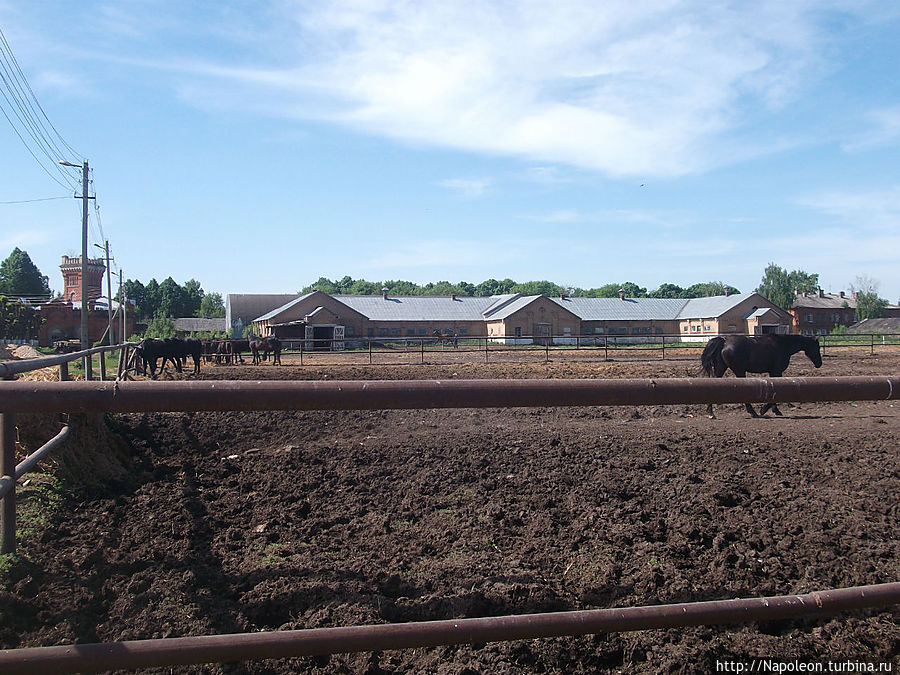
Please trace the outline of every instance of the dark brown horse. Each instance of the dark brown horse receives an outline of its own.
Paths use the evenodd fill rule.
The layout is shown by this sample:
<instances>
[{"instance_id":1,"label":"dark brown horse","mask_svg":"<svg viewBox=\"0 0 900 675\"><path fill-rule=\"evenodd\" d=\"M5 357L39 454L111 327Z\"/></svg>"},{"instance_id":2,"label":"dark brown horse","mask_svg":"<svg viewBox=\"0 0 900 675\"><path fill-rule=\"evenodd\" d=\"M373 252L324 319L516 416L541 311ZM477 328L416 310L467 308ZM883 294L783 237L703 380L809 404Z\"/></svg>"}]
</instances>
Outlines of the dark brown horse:
<instances>
[{"instance_id":1,"label":"dark brown horse","mask_svg":"<svg viewBox=\"0 0 900 675\"><path fill-rule=\"evenodd\" d=\"M748 373L766 373L773 377L780 377L787 368L793 354L803 351L817 369L823 364L818 339L801 335L766 334L761 336L749 337L741 335L721 336L710 339L703 351L701 358L702 368L706 375L721 378L729 368L736 377L743 378ZM768 402L758 415L750 403L745 404L748 411L754 418L764 414L771 408L776 415L782 415L775 402ZM710 417L715 417L710 403L707 410Z\"/></svg>"}]
</instances>

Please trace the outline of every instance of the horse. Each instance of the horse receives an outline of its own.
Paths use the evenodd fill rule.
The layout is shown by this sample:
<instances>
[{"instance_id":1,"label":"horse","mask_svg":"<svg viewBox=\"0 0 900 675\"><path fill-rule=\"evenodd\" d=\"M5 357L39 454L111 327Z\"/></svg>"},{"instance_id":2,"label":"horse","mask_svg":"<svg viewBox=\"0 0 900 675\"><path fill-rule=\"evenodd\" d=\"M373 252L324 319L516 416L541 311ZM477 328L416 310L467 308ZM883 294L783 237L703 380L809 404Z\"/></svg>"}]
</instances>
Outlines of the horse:
<instances>
[{"instance_id":1,"label":"horse","mask_svg":"<svg viewBox=\"0 0 900 675\"><path fill-rule=\"evenodd\" d=\"M252 365L259 365L261 362L261 357L260 352L264 352L266 346L265 339L252 333L248 333L247 337L249 348L252 354Z\"/></svg>"},{"instance_id":2,"label":"horse","mask_svg":"<svg viewBox=\"0 0 900 675\"><path fill-rule=\"evenodd\" d=\"M272 365L281 365L281 342L279 338L273 335L266 337L263 341L264 345L263 350L263 360L267 360L269 351L273 351L273 361Z\"/></svg>"},{"instance_id":3,"label":"horse","mask_svg":"<svg viewBox=\"0 0 900 675\"><path fill-rule=\"evenodd\" d=\"M721 336L710 339L702 352L701 359L702 369L707 376L723 377L726 371L730 368L736 377L743 378L747 372L756 373L767 373L772 377L780 377L787 368L793 354L803 351L817 369L822 366L822 359L818 339L801 335L765 334L760 336L750 337L739 335ZM758 415L750 403L746 403L746 409L754 418L764 415L770 408L777 416L783 416L775 402L769 402L763 407ZM711 402L706 409L710 418L715 418Z\"/></svg>"}]
</instances>

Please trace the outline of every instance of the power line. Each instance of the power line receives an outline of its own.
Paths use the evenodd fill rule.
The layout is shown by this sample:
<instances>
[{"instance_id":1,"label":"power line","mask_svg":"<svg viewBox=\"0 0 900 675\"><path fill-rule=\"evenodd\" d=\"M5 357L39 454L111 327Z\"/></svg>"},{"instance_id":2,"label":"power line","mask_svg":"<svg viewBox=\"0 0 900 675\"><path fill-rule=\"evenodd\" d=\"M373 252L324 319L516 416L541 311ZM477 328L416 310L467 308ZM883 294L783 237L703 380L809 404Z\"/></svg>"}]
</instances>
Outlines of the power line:
<instances>
[{"instance_id":1,"label":"power line","mask_svg":"<svg viewBox=\"0 0 900 675\"><path fill-rule=\"evenodd\" d=\"M32 199L26 200L4 201L0 201L0 205L7 205L40 202L55 200L66 199L72 199L71 195L67 195L65 196L53 197Z\"/></svg>"},{"instance_id":2,"label":"power line","mask_svg":"<svg viewBox=\"0 0 900 675\"><path fill-rule=\"evenodd\" d=\"M45 172L56 182L65 187L76 189L78 184L58 164L58 160L62 159L68 154L62 147L77 155L50 121L35 95L18 63L4 34L0 29L0 92L0 108L16 134L28 151ZM38 155L43 155L47 161L42 160ZM30 143L25 137L32 139Z\"/></svg>"}]
</instances>

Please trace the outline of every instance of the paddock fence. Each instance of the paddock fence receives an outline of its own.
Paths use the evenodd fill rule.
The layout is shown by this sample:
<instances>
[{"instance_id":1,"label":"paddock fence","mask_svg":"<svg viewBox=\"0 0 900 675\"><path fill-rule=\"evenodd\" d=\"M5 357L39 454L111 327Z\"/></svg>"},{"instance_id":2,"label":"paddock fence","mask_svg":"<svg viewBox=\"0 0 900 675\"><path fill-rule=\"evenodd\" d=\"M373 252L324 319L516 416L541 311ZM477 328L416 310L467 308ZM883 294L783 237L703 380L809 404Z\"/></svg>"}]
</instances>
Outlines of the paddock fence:
<instances>
[{"instance_id":1,"label":"paddock fence","mask_svg":"<svg viewBox=\"0 0 900 675\"><path fill-rule=\"evenodd\" d=\"M348 410L595 406L892 400L900 396L900 376L870 377L582 380L318 381L83 381L61 382L1 381L0 391L0 442L4 458L3 479L10 487L3 498L3 543L15 542L15 479L6 458L14 454L15 415L23 413L67 413L275 410ZM662 628L794 618L900 604L900 584L896 583L819 591L810 594L652 606L426 622L208 636L0 650L0 671L5 673L86 672L447 645Z\"/></svg>"},{"instance_id":2,"label":"paddock fence","mask_svg":"<svg viewBox=\"0 0 900 675\"><path fill-rule=\"evenodd\" d=\"M707 334L681 334L631 335L627 334L531 336L405 336L348 337L340 341L317 339L282 338L282 353L293 355L290 363L305 365L331 365L347 363L390 364L428 364L460 360L481 360L485 363L518 363L572 358L587 361L643 361L647 360L696 361L709 339L727 335ZM874 355L900 349L900 334L817 335L824 356L850 351L865 352Z\"/></svg>"}]
</instances>

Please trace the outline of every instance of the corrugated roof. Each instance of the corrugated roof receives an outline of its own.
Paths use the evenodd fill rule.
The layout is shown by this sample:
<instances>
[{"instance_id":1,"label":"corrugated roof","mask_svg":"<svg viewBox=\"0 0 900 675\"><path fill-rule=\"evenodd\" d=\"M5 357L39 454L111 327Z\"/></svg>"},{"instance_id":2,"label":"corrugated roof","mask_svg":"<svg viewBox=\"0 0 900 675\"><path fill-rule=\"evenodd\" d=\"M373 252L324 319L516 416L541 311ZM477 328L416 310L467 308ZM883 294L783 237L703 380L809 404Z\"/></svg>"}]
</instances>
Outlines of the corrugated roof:
<instances>
[{"instance_id":1,"label":"corrugated roof","mask_svg":"<svg viewBox=\"0 0 900 675\"><path fill-rule=\"evenodd\" d=\"M548 298L570 311L584 321L629 321L674 320L687 301L683 299L633 298L620 299L616 298L567 297L562 298Z\"/></svg>"},{"instance_id":2,"label":"corrugated roof","mask_svg":"<svg viewBox=\"0 0 900 675\"><path fill-rule=\"evenodd\" d=\"M432 321L436 322L459 321L484 321L483 313L498 301L498 296L482 297L458 296L454 298L447 296L388 296L386 300L381 296L368 296L336 295L331 297L374 321Z\"/></svg>"},{"instance_id":3,"label":"corrugated roof","mask_svg":"<svg viewBox=\"0 0 900 675\"><path fill-rule=\"evenodd\" d=\"M771 308L758 308L745 316L744 319L757 318L761 317L768 313L768 312L773 311Z\"/></svg>"},{"instance_id":4,"label":"corrugated roof","mask_svg":"<svg viewBox=\"0 0 900 675\"><path fill-rule=\"evenodd\" d=\"M226 309L226 316L232 323L239 318L247 325L257 317L269 312L275 308L279 307L296 298L298 294L227 294L225 299Z\"/></svg>"},{"instance_id":5,"label":"corrugated roof","mask_svg":"<svg viewBox=\"0 0 900 675\"><path fill-rule=\"evenodd\" d=\"M676 318L712 318L720 316L756 294L755 292L746 293L695 298L688 300Z\"/></svg>"},{"instance_id":6,"label":"corrugated roof","mask_svg":"<svg viewBox=\"0 0 900 675\"><path fill-rule=\"evenodd\" d=\"M866 319L859 322L848 328L848 332L853 333L900 333L900 317L892 317L888 318Z\"/></svg>"},{"instance_id":7,"label":"corrugated roof","mask_svg":"<svg viewBox=\"0 0 900 675\"><path fill-rule=\"evenodd\" d=\"M485 320L501 320L506 318L525 307L538 298L543 297L539 295L531 296L514 296L508 300L505 304L496 304L485 311Z\"/></svg>"},{"instance_id":8,"label":"corrugated roof","mask_svg":"<svg viewBox=\"0 0 900 675\"><path fill-rule=\"evenodd\" d=\"M298 296L286 303L252 320L254 321L266 321L273 318L311 296L313 292L307 294Z\"/></svg>"},{"instance_id":9,"label":"corrugated roof","mask_svg":"<svg viewBox=\"0 0 900 675\"><path fill-rule=\"evenodd\" d=\"M225 318L207 318L186 317L174 319L174 327L176 331L189 332L197 332L224 331L226 327L226 322Z\"/></svg>"}]
</instances>

